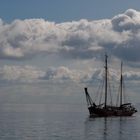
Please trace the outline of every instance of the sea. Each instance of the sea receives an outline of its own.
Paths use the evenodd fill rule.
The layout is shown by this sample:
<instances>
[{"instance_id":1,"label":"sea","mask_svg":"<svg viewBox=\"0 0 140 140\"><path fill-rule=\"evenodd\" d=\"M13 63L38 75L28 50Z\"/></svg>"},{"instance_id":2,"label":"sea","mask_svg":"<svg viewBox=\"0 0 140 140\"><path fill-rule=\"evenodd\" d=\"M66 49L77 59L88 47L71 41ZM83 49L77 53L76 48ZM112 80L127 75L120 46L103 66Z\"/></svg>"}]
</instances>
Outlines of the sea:
<instances>
[{"instance_id":1,"label":"sea","mask_svg":"<svg viewBox=\"0 0 140 140\"><path fill-rule=\"evenodd\" d=\"M14 85L10 86L1 86L0 95L0 140L140 140L140 113L139 111L140 105L136 104L138 111L134 116L130 117L113 117L103 118L105 117L97 118L89 118L89 114L88 112L84 94L81 89L81 94L77 91L76 93L76 87L71 91L70 87L66 89L62 86L62 87L50 89L44 85L37 86L29 85ZM64 92L65 90L65 93L60 92L60 88ZM66 93L67 90L70 93Z\"/></svg>"}]
</instances>

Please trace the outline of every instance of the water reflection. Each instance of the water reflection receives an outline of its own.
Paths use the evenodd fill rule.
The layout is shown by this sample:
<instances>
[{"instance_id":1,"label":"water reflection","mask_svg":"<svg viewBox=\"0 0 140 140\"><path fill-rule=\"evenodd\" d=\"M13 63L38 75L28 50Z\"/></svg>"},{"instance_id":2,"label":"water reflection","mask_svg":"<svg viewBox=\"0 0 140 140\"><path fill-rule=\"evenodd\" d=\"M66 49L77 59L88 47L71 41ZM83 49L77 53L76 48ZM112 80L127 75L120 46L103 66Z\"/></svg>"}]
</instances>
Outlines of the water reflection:
<instances>
[{"instance_id":1,"label":"water reflection","mask_svg":"<svg viewBox=\"0 0 140 140\"><path fill-rule=\"evenodd\" d=\"M104 121L104 129L103 136L104 134L104 139L107 140L107 133L108 135L107 126L107 118L105 116Z\"/></svg>"},{"instance_id":2,"label":"water reflection","mask_svg":"<svg viewBox=\"0 0 140 140\"><path fill-rule=\"evenodd\" d=\"M85 124L85 136L87 140L113 140L111 139L115 140L130 139L128 140L134 139L136 140L138 137L137 129L136 124L136 119L133 117L112 117L106 118L106 117L104 118L87 118Z\"/></svg>"}]
</instances>

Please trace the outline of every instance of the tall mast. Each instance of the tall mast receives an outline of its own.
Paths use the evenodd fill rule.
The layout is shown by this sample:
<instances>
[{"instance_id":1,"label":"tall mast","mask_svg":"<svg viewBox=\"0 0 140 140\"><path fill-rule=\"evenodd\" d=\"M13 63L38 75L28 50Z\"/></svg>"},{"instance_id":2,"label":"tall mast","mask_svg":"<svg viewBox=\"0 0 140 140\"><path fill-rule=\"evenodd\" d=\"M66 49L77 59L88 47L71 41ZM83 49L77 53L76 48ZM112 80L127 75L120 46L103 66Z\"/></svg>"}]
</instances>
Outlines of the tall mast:
<instances>
[{"instance_id":1,"label":"tall mast","mask_svg":"<svg viewBox=\"0 0 140 140\"><path fill-rule=\"evenodd\" d=\"M108 56L106 54L105 56L105 107L104 105L105 109L107 105L107 83L108 85L107 77L107 73L108 69L107 64L107 60Z\"/></svg>"},{"instance_id":2,"label":"tall mast","mask_svg":"<svg viewBox=\"0 0 140 140\"><path fill-rule=\"evenodd\" d=\"M122 104L122 91L123 93L122 89L123 91L122 86L123 82L122 69L123 63L121 61L121 71L120 84L120 107Z\"/></svg>"}]
</instances>

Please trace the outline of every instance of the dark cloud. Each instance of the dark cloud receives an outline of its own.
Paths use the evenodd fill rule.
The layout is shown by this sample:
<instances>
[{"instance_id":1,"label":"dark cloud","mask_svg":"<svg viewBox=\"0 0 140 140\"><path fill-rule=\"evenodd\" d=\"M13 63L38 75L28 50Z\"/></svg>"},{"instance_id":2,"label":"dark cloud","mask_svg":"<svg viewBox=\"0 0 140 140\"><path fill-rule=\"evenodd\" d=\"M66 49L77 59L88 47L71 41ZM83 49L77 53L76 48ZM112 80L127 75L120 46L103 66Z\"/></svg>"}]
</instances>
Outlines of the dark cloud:
<instances>
[{"instance_id":1,"label":"dark cloud","mask_svg":"<svg viewBox=\"0 0 140 140\"><path fill-rule=\"evenodd\" d=\"M139 51L140 53L140 48L139 43L140 45L140 39L138 39L138 38L134 36L131 40L128 41L123 43L116 46L116 49L115 47L113 51L114 55L115 55L119 58L123 60L138 62L140 61L140 56Z\"/></svg>"}]
</instances>

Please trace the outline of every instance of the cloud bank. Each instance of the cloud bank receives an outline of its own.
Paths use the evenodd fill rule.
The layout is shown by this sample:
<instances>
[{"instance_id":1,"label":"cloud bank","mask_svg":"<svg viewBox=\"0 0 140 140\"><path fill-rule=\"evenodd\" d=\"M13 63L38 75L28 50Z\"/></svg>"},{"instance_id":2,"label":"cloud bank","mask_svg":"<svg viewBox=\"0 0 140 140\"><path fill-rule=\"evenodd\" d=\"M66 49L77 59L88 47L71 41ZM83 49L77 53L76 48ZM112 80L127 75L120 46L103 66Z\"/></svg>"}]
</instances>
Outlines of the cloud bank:
<instances>
[{"instance_id":1,"label":"cloud bank","mask_svg":"<svg viewBox=\"0 0 140 140\"><path fill-rule=\"evenodd\" d=\"M5 66L0 68L0 82L4 82L23 83L45 82L46 81L50 82L50 83L55 81L56 82L60 83L68 81L70 81L78 83L93 83L97 80L102 80L104 76L104 71L96 68L86 72L81 70L71 69L67 67L61 66L56 68L52 67L49 68L45 71L43 71L37 68L38 67L28 66L11 66L5 65ZM133 81L131 80L139 81L140 79L140 72L129 71L124 73L123 72L124 79L127 81ZM117 71L113 69L110 69L110 74L109 72L110 78L110 80L116 80L118 81L120 77L120 73Z\"/></svg>"},{"instance_id":2,"label":"cloud bank","mask_svg":"<svg viewBox=\"0 0 140 140\"><path fill-rule=\"evenodd\" d=\"M17 60L21 61L24 60L32 59L36 56L41 55L49 57L49 55L53 54L48 61L51 61L52 56L57 56L53 59L60 58L56 62L57 64L62 65L60 61L63 59L70 59L66 62L75 62L73 60L77 60L84 63L85 61L91 62L95 57L94 61L103 53L107 52L112 55L120 59L126 60L131 62L140 63L140 54L139 56L140 48L140 12L133 9L129 9L121 14L115 16L110 19L95 20L89 21L84 19L77 21L58 23L47 21L43 19L35 19L15 20L10 23L6 23L0 18L0 59ZM103 71L96 69L96 66L90 70L80 70L80 67L77 66L78 69L74 69L76 63L68 68L68 65L55 67L50 67L45 71L32 66L10 66L6 65L0 68L0 81L28 82L41 81L64 81L68 80L80 83L85 83L92 82L96 79L101 79L103 75ZM129 71L123 74L126 80L140 80L140 73L138 72ZM117 71L112 69L111 72L113 79L119 79ZM90 62L85 66L90 65Z\"/></svg>"},{"instance_id":3,"label":"cloud bank","mask_svg":"<svg viewBox=\"0 0 140 140\"><path fill-rule=\"evenodd\" d=\"M25 59L33 58L34 56L44 54L42 55L56 54L61 56L65 58L74 59L90 59L97 56L103 52L109 52L120 59L124 59L130 61L140 61L140 54L139 56L140 48L140 12L132 9L128 9L128 10L121 14L115 16L111 19L106 19L89 21L85 19L84 20L68 22L60 23L56 23L44 20L45 19L35 19L15 20L10 23L5 23L1 18L0 23L0 59L20 60Z\"/></svg>"}]
</instances>

